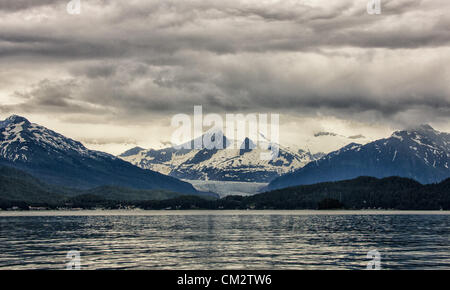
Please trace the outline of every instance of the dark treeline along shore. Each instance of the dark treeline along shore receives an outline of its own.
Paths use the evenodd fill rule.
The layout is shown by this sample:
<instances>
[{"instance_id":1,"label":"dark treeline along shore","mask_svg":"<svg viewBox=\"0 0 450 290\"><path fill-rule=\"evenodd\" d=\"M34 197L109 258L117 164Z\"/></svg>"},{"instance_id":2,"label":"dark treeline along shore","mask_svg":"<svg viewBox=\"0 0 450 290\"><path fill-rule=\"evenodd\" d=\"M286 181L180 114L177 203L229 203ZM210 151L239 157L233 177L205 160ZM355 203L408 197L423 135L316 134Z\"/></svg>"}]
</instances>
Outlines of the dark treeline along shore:
<instances>
[{"instance_id":1,"label":"dark treeline along shore","mask_svg":"<svg viewBox=\"0 0 450 290\"><path fill-rule=\"evenodd\" d=\"M291 187L262 193L251 196L230 196L220 199L210 194L185 195L178 193L162 190L140 190L114 186L104 186L86 190L79 190L64 188L46 184L26 173L16 169L4 167L0 169L0 208L4 210L12 208L26 210L35 208L56 209L67 209L76 208L89 209L100 208L105 209L138 208L148 210L173 209L309 209L386 209L409 210L450 210L450 178L435 184L423 185L411 179L396 177L391 177L380 179L372 177L359 177L355 179L349 180Z\"/></svg>"}]
</instances>

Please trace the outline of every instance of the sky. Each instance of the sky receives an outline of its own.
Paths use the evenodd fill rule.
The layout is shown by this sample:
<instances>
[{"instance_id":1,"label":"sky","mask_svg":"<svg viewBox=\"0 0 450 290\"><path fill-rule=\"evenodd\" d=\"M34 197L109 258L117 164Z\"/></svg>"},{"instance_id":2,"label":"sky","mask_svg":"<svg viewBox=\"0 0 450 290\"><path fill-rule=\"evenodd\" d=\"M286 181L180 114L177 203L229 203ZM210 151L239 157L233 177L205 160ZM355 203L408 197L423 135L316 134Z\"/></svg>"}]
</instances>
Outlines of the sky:
<instances>
[{"instance_id":1,"label":"sky","mask_svg":"<svg viewBox=\"0 0 450 290\"><path fill-rule=\"evenodd\" d=\"M368 0L282 0L175 0L154 1L144 0L81 0L81 14L67 13L68 0L0 0L0 120L15 113L84 143L87 147L117 154L135 146L158 148L166 146L172 135L171 119L176 113L192 114L195 105L201 105L205 114L267 113L280 114L280 143L309 149L314 152L334 150L350 142L364 143L391 135L392 131L427 123L439 130L450 132L450 18L446 14L450 8L449 0L381 0L382 14L370 16L366 10Z\"/></svg>"}]
</instances>

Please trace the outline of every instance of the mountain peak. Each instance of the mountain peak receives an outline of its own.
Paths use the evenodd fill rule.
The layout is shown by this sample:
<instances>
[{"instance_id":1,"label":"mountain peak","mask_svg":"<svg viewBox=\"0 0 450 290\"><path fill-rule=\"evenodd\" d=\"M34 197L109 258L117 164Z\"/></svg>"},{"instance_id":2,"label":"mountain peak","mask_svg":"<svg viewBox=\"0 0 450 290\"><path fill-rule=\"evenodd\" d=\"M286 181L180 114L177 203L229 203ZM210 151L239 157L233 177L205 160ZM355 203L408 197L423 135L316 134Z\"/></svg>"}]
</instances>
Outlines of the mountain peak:
<instances>
[{"instance_id":1,"label":"mountain peak","mask_svg":"<svg viewBox=\"0 0 450 290\"><path fill-rule=\"evenodd\" d=\"M79 142L37 124L30 123L23 117L14 115L0 122L0 158L2 165L20 168L45 182L66 187L85 188L90 188L105 185L110 185L144 189L159 189L192 194L198 192L189 184L150 170L143 170L126 162L106 153L90 150L85 147Z\"/></svg>"},{"instance_id":2,"label":"mountain peak","mask_svg":"<svg viewBox=\"0 0 450 290\"><path fill-rule=\"evenodd\" d=\"M434 128L433 128L428 124L423 124L419 126L420 129L429 130L434 130Z\"/></svg>"},{"instance_id":3,"label":"mountain peak","mask_svg":"<svg viewBox=\"0 0 450 290\"><path fill-rule=\"evenodd\" d=\"M146 150L145 149L141 147L137 146L137 147L132 148L126 151L120 155L118 156L121 157L125 157L135 155L142 151Z\"/></svg>"},{"instance_id":4,"label":"mountain peak","mask_svg":"<svg viewBox=\"0 0 450 290\"><path fill-rule=\"evenodd\" d=\"M229 146L229 141L220 128L212 128L204 133L200 136L196 138L179 145L172 146L171 148L179 149L180 148L201 149L203 149L205 145L203 141L208 140L211 142L216 142L216 138L221 138L223 139L222 143L225 148Z\"/></svg>"},{"instance_id":5,"label":"mountain peak","mask_svg":"<svg viewBox=\"0 0 450 290\"><path fill-rule=\"evenodd\" d=\"M25 118L21 116L17 115L13 114L15 115L12 115L6 119L5 118L5 122L16 123L24 122L29 123L29 121Z\"/></svg>"},{"instance_id":6,"label":"mountain peak","mask_svg":"<svg viewBox=\"0 0 450 290\"><path fill-rule=\"evenodd\" d=\"M362 145L352 143L336 151L330 153L323 158L314 163L309 163L304 167L275 179L268 185L269 189L273 189L292 186L350 179L363 175L381 178L392 176L404 177L414 179L423 184L440 182L450 176L449 166L450 162L450 134L434 130L430 125L421 125L415 128L397 131L392 134L391 138L381 139Z\"/></svg>"},{"instance_id":7,"label":"mountain peak","mask_svg":"<svg viewBox=\"0 0 450 290\"><path fill-rule=\"evenodd\" d=\"M421 135L427 136L429 137L438 135L440 132L436 130L428 124L423 124L416 126L407 128L403 130L393 132L391 136L394 137L398 138L408 136L414 136L418 134Z\"/></svg>"},{"instance_id":8,"label":"mountain peak","mask_svg":"<svg viewBox=\"0 0 450 290\"><path fill-rule=\"evenodd\" d=\"M407 131L419 131L432 132L436 131L435 129L428 124L421 124L421 125L407 129Z\"/></svg>"},{"instance_id":9,"label":"mountain peak","mask_svg":"<svg viewBox=\"0 0 450 290\"><path fill-rule=\"evenodd\" d=\"M10 124L17 124L23 122L27 124L31 123L25 118L21 116L17 115L11 115L11 116L7 118L3 121L0 121L0 128L3 128L9 125Z\"/></svg>"},{"instance_id":10,"label":"mountain peak","mask_svg":"<svg viewBox=\"0 0 450 290\"><path fill-rule=\"evenodd\" d=\"M257 147L256 146L256 145L250 138L246 137L241 145L240 150L240 155L242 155L248 152L250 152Z\"/></svg>"}]
</instances>

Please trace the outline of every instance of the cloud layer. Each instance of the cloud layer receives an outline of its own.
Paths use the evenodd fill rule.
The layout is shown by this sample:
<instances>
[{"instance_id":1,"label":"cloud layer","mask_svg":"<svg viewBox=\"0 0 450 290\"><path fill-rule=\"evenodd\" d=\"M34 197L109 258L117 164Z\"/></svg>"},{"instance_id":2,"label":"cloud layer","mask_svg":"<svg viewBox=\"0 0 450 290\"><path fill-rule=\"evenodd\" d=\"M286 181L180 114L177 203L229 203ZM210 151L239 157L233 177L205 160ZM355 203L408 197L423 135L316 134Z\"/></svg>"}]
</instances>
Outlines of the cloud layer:
<instances>
[{"instance_id":1,"label":"cloud layer","mask_svg":"<svg viewBox=\"0 0 450 290\"><path fill-rule=\"evenodd\" d=\"M208 1L198 0L131 1L83 0L81 15L69 15L66 11L67 0L4 0L0 5L0 94L5 101L0 104L0 113L28 113L52 115L70 122L108 122L129 124L182 112L192 112L194 105L203 105L206 112L276 112L288 119L294 116L331 116L350 121L407 125L424 122L444 125L450 122L450 18L445 14L450 8L450 1L392 0L382 1L382 15L366 14L366 1L356 0L323 1L297 0L253 0Z\"/></svg>"}]
</instances>

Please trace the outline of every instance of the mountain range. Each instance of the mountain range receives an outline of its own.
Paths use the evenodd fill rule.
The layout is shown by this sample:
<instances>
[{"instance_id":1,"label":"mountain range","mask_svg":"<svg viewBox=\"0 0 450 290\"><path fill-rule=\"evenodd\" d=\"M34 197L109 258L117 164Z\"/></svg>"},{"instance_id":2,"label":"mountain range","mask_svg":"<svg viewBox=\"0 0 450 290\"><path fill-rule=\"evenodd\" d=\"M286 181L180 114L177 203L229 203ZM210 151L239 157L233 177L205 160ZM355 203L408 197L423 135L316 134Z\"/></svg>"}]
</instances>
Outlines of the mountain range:
<instances>
[{"instance_id":1,"label":"mountain range","mask_svg":"<svg viewBox=\"0 0 450 290\"><path fill-rule=\"evenodd\" d=\"M173 147L157 150L136 147L118 156L123 159L141 168L155 170L181 179L196 180L238 181L251 182L270 182L266 190L270 190L299 185L350 179L360 176L371 176L381 178L391 176L397 176L411 178L425 184L439 182L450 176L450 134L437 131L428 125L422 125L415 128L394 132L390 137L374 141L363 145L355 143L351 143L329 154L312 154L308 151L302 150L294 150L278 145L281 151L277 159L266 161L259 158L261 152L260 148L250 149L247 145L253 143L249 138L245 139L240 149L177 149Z\"/></svg>"},{"instance_id":2,"label":"mountain range","mask_svg":"<svg viewBox=\"0 0 450 290\"><path fill-rule=\"evenodd\" d=\"M380 178L391 176L408 177L424 184L440 182L450 176L450 134L437 131L428 125L422 125L416 128L394 132L389 138L382 139L363 145L352 143L336 151L330 153L320 159L292 172L277 178L270 182L267 189L271 190L299 185L312 184L328 181L334 181L350 179L360 176L370 176Z\"/></svg>"},{"instance_id":3,"label":"mountain range","mask_svg":"<svg viewBox=\"0 0 450 290\"><path fill-rule=\"evenodd\" d=\"M178 149L175 147L171 147L158 150L135 147L119 155L118 157L144 169L148 169L160 172L177 178L189 180L209 180L224 181L247 182L268 182L281 175L302 167L308 163L318 159L324 155L323 153L313 154L305 150L295 150L275 144L279 147L279 153L277 157L271 160L262 160L259 154L269 151L261 148L268 148L274 144L269 141L263 140L258 147L253 140L246 138L235 149L228 145L221 149ZM223 144L234 144L235 141L229 139L221 132L211 131L197 138L201 142L207 138L213 139L217 136L223 136ZM196 144L196 139L189 141L191 145Z\"/></svg>"},{"instance_id":4,"label":"mountain range","mask_svg":"<svg viewBox=\"0 0 450 290\"><path fill-rule=\"evenodd\" d=\"M158 150L137 148L129 150L118 157L105 153L88 149L82 144L19 116L14 115L0 122L0 166L21 170L32 177L22 180L9 176L2 176L0 185L5 186L2 195L6 196L14 190L22 188L14 193L34 196L49 194L56 198L59 193L75 192L109 194L117 200L127 199L126 195L134 199L159 198L153 192L149 193L144 191L174 192L184 194L202 194L189 183L179 180L184 179L202 181L206 180L222 182L226 181L245 182L258 182L262 184L270 182L264 190L268 191L288 187L352 179L361 176L369 176L379 178L394 176L409 178L424 184L437 183L450 177L450 134L438 131L427 125L395 132L390 137L374 141L364 145L352 143L328 154L312 154L308 151L292 149L266 141L266 147L275 146L280 148L278 157L272 160L261 160L260 154L267 151L254 146L253 141L248 138L242 141L239 149L179 149L172 147ZM209 138L223 136L225 145L233 142L216 131L207 133ZM158 196L166 197L171 195L162 194Z\"/></svg>"},{"instance_id":5,"label":"mountain range","mask_svg":"<svg viewBox=\"0 0 450 290\"><path fill-rule=\"evenodd\" d=\"M191 184L163 174L149 170L145 170L140 168L109 154L88 149L80 143L39 125L30 122L22 117L14 115L0 122L0 165L12 167L22 170L47 183L55 185L83 189L87 189L95 187L108 185L126 187L138 189L158 189L190 194L198 193Z\"/></svg>"}]
</instances>

